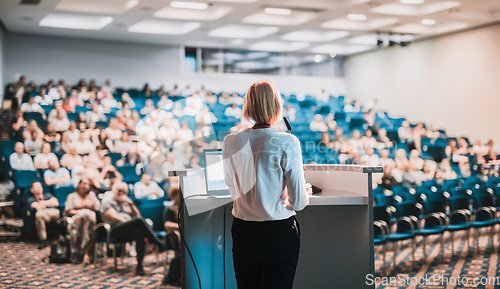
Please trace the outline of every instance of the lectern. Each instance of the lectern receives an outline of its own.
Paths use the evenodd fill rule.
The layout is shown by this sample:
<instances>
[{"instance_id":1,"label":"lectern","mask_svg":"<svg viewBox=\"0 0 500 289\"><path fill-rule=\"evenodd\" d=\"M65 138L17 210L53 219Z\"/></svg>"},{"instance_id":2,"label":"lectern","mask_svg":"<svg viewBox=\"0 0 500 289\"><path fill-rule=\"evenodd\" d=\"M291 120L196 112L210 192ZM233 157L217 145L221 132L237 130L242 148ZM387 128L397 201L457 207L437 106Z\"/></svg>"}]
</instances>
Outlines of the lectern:
<instances>
[{"instance_id":1,"label":"lectern","mask_svg":"<svg viewBox=\"0 0 500 289\"><path fill-rule=\"evenodd\" d=\"M304 165L306 181L323 189L321 194L311 196L309 206L296 214L301 228L301 245L294 285L296 289L364 288L375 287L366 285L366 274L374 274L373 219L372 210L372 173L382 173L383 167L324 164ZM186 242L190 250L199 273L203 289L237 289L232 260L231 215L232 203L230 197L194 196L206 194L204 176L204 169L171 171L169 176L178 176L182 193L186 204L181 212L181 224ZM181 245L182 287L186 289L194 289L199 287L194 265L188 254L186 246Z\"/></svg>"}]
</instances>

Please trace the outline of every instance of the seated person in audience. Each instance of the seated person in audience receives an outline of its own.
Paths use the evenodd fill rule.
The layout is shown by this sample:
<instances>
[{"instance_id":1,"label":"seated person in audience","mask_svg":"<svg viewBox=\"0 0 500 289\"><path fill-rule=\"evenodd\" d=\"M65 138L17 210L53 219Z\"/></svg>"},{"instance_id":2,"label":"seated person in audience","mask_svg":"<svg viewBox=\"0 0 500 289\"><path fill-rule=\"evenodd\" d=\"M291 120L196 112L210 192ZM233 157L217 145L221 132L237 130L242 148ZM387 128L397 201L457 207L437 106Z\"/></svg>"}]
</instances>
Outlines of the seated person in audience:
<instances>
[{"instance_id":1,"label":"seated person in audience","mask_svg":"<svg viewBox=\"0 0 500 289\"><path fill-rule=\"evenodd\" d=\"M105 152L109 152L109 151L113 152L113 142L108 136L106 129L100 129L97 137L92 138L92 142L96 148L97 146L101 147Z\"/></svg>"},{"instance_id":2,"label":"seated person in audience","mask_svg":"<svg viewBox=\"0 0 500 289\"><path fill-rule=\"evenodd\" d=\"M113 195L107 195L102 201L101 211L103 214L103 221L111 225L110 237L119 239L125 241L135 241L137 253L137 265L135 273L141 276L145 274L142 264L145 253L146 246L145 239L151 244L158 246L161 252L164 247L162 241L157 238L151 229L142 218L139 210L127 195L128 191L128 185L122 182L116 182L112 189Z\"/></svg>"},{"instance_id":3,"label":"seated person in audience","mask_svg":"<svg viewBox=\"0 0 500 289\"><path fill-rule=\"evenodd\" d=\"M193 154L193 149L189 142L174 142L172 151L175 156L175 159L183 164L184 166L189 165L189 161L191 157Z\"/></svg>"},{"instance_id":4,"label":"seated person in audience","mask_svg":"<svg viewBox=\"0 0 500 289\"><path fill-rule=\"evenodd\" d=\"M131 118L132 112L131 107L130 109L130 104L126 102L126 103L123 104L123 107L121 111L123 114L127 119Z\"/></svg>"},{"instance_id":5,"label":"seated person in audience","mask_svg":"<svg viewBox=\"0 0 500 289\"><path fill-rule=\"evenodd\" d=\"M180 102L176 102L174 103L174 107L172 111L172 112L175 116L180 117L184 116L184 113Z\"/></svg>"},{"instance_id":6,"label":"seated person in audience","mask_svg":"<svg viewBox=\"0 0 500 289\"><path fill-rule=\"evenodd\" d=\"M413 130L411 129L410 124L408 121L403 121L401 126L398 130L398 133L399 139L407 145L410 150L412 145L413 147L414 145L414 141Z\"/></svg>"},{"instance_id":7,"label":"seated person in audience","mask_svg":"<svg viewBox=\"0 0 500 289\"><path fill-rule=\"evenodd\" d=\"M200 158L198 154L193 154L190 159L189 161L189 165L186 166L186 168L194 169L198 169L202 168L199 163L200 163Z\"/></svg>"},{"instance_id":8,"label":"seated person in audience","mask_svg":"<svg viewBox=\"0 0 500 289\"><path fill-rule=\"evenodd\" d=\"M323 118L320 114L316 114L314 117L313 121L309 124L311 125L309 126L312 131L318 131L323 132L328 131L328 127L323 120Z\"/></svg>"},{"instance_id":9,"label":"seated person in audience","mask_svg":"<svg viewBox=\"0 0 500 289\"><path fill-rule=\"evenodd\" d=\"M222 92L218 99L218 102L223 105L229 105L231 104L231 100L229 96L226 92Z\"/></svg>"},{"instance_id":10,"label":"seated person in audience","mask_svg":"<svg viewBox=\"0 0 500 289\"><path fill-rule=\"evenodd\" d=\"M157 107L159 107L163 110L171 110L169 109L173 108L173 101L169 99L167 94L165 93L166 94L162 94L160 100L157 104Z\"/></svg>"},{"instance_id":11,"label":"seated person in audience","mask_svg":"<svg viewBox=\"0 0 500 289\"><path fill-rule=\"evenodd\" d=\"M427 179L423 171L417 169L413 163L409 162L406 166L402 177L402 181L401 184L409 188L415 188L420 185L421 185L422 181L428 180Z\"/></svg>"},{"instance_id":12,"label":"seated person in audience","mask_svg":"<svg viewBox=\"0 0 500 289\"><path fill-rule=\"evenodd\" d=\"M166 248L175 252L175 257L170 264L170 268L168 273L163 280L162 284L178 284L181 276L180 267L181 266L179 253L180 247L180 236L178 222L178 215L180 203L180 189L177 187L172 187L169 191L169 195L173 203L165 212L165 220L164 227L167 233L166 240Z\"/></svg>"},{"instance_id":13,"label":"seated person in audience","mask_svg":"<svg viewBox=\"0 0 500 289\"><path fill-rule=\"evenodd\" d=\"M389 164L384 166L383 176L382 177L380 186L381 185L384 189L388 190L392 190L393 185L394 186L398 186L400 184L392 174L392 172L394 168L395 167Z\"/></svg>"},{"instance_id":14,"label":"seated person in audience","mask_svg":"<svg viewBox=\"0 0 500 289\"><path fill-rule=\"evenodd\" d=\"M437 175L438 177L446 180L451 179L455 179L457 178L457 174L455 172L452 168L448 159L444 159L440 162L439 169L437 172Z\"/></svg>"},{"instance_id":15,"label":"seated person in audience","mask_svg":"<svg viewBox=\"0 0 500 289\"><path fill-rule=\"evenodd\" d=\"M25 131L25 139L24 144L25 150L29 155L34 157L37 154L41 151L41 148L43 144L43 135L40 135L38 131L36 130L35 130L30 133L29 131Z\"/></svg>"},{"instance_id":16,"label":"seated person in audience","mask_svg":"<svg viewBox=\"0 0 500 289\"><path fill-rule=\"evenodd\" d=\"M387 131L385 128L381 128L378 132L377 138L377 142L379 143L378 147L381 148L389 148L393 147L394 144L393 143L387 136Z\"/></svg>"},{"instance_id":17,"label":"seated person in audience","mask_svg":"<svg viewBox=\"0 0 500 289\"><path fill-rule=\"evenodd\" d=\"M22 104L20 108L21 111L26 112L37 112L41 113L43 118L45 119L46 117L45 112L39 104L35 102L35 98L34 96L30 96L28 102Z\"/></svg>"},{"instance_id":18,"label":"seated person in audience","mask_svg":"<svg viewBox=\"0 0 500 289\"><path fill-rule=\"evenodd\" d=\"M324 89L320 92L322 93L317 94L315 98L320 101L327 103L329 102L329 100L330 96L325 92L325 89Z\"/></svg>"},{"instance_id":19,"label":"seated person in audience","mask_svg":"<svg viewBox=\"0 0 500 289\"><path fill-rule=\"evenodd\" d=\"M365 131L365 135L361 138L362 145L363 143L363 148L377 148L378 146L378 144L376 140L373 136L372 132L369 128Z\"/></svg>"},{"instance_id":20,"label":"seated person in audience","mask_svg":"<svg viewBox=\"0 0 500 289\"><path fill-rule=\"evenodd\" d=\"M410 154L409 162L412 163L417 170L421 170L424 164L424 160L421 158L420 157L420 151L419 151L415 149L411 151Z\"/></svg>"},{"instance_id":21,"label":"seated person in audience","mask_svg":"<svg viewBox=\"0 0 500 289\"><path fill-rule=\"evenodd\" d=\"M92 190L97 191L101 188L104 181L101 177L99 172L96 167L94 167L88 155L84 155L82 158L82 163L74 165L72 171L72 177L71 181L75 187L82 178L88 178L91 186L93 186Z\"/></svg>"},{"instance_id":22,"label":"seated person in audience","mask_svg":"<svg viewBox=\"0 0 500 289\"><path fill-rule=\"evenodd\" d=\"M57 156L53 153L51 151L51 145L48 143L44 143L42 147L41 152L36 155L34 159L34 164L35 168L40 169L47 169L49 161L56 161L57 163L58 159Z\"/></svg>"},{"instance_id":23,"label":"seated person in audience","mask_svg":"<svg viewBox=\"0 0 500 289\"><path fill-rule=\"evenodd\" d=\"M56 120L53 120L49 122L54 124L54 127L57 132L60 132L68 130L70 125L70 122L66 115L65 115L61 113L57 113L56 118Z\"/></svg>"},{"instance_id":24,"label":"seated person in audience","mask_svg":"<svg viewBox=\"0 0 500 289\"><path fill-rule=\"evenodd\" d=\"M75 146L71 145L69 149L69 153L64 154L61 159L60 162L61 166L69 170L72 170L75 165L80 165L82 162L82 157L78 154Z\"/></svg>"},{"instance_id":25,"label":"seated person in audience","mask_svg":"<svg viewBox=\"0 0 500 289\"><path fill-rule=\"evenodd\" d=\"M83 106L84 104L83 100L78 98L78 91L74 89L74 90L71 91L70 98L68 99L68 103L73 109L78 106Z\"/></svg>"},{"instance_id":26,"label":"seated person in audience","mask_svg":"<svg viewBox=\"0 0 500 289\"><path fill-rule=\"evenodd\" d=\"M331 148L333 147L333 143L332 143L330 138L330 134L327 130L327 132L322 132L320 140L319 145L322 146L329 148Z\"/></svg>"},{"instance_id":27,"label":"seated person in audience","mask_svg":"<svg viewBox=\"0 0 500 289\"><path fill-rule=\"evenodd\" d=\"M124 107L125 103L128 103L129 107L131 108L135 108L135 103L128 93L126 93L126 92L122 94L120 100Z\"/></svg>"},{"instance_id":28,"label":"seated person in audience","mask_svg":"<svg viewBox=\"0 0 500 289\"><path fill-rule=\"evenodd\" d=\"M77 114L76 121L77 127L79 127L81 123L87 124L87 118L85 112L80 112Z\"/></svg>"},{"instance_id":29,"label":"seated person in audience","mask_svg":"<svg viewBox=\"0 0 500 289\"><path fill-rule=\"evenodd\" d=\"M380 151L380 165L385 166L389 165L394 167L395 165L395 161L389 157L390 155L390 153L388 149L384 149Z\"/></svg>"},{"instance_id":30,"label":"seated person in audience","mask_svg":"<svg viewBox=\"0 0 500 289\"><path fill-rule=\"evenodd\" d=\"M464 138L460 138L458 141L458 148L456 152L458 154L463 155L467 155L468 153L468 149L469 145L465 139Z\"/></svg>"},{"instance_id":31,"label":"seated person in audience","mask_svg":"<svg viewBox=\"0 0 500 289\"><path fill-rule=\"evenodd\" d=\"M53 104L53 100L52 99L47 93L47 88L45 87L41 87L40 90L39 95L35 96L35 102L41 105L51 105Z\"/></svg>"},{"instance_id":32,"label":"seated person in audience","mask_svg":"<svg viewBox=\"0 0 500 289\"><path fill-rule=\"evenodd\" d=\"M67 130L67 133L69 138L71 142L78 141L79 138L81 133L79 129L77 129L77 125L76 122L72 121L70 123L69 130Z\"/></svg>"},{"instance_id":33,"label":"seated person in audience","mask_svg":"<svg viewBox=\"0 0 500 289\"><path fill-rule=\"evenodd\" d=\"M241 117L242 112L241 108L240 108L235 104L231 104L231 106L227 107L225 111L224 110L224 115L229 117L230 116L234 117L238 119L242 118Z\"/></svg>"},{"instance_id":34,"label":"seated person in audience","mask_svg":"<svg viewBox=\"0 0 500 289\"><path fill-rule=\"evenodd\" d=\"M49 169L47 169L44 173L44 180L46 184L50 186L54 185L55 187L56 188L70 184L71 178L69 172L66 168L60 168L59 162L54 160L50 160L48 164Z\"/></svg>"},{"instance_id":35,"label":"seated person in audience","mask_svg":"<svg viewBox=\"0 0 500 289\"><path fill-rule=\"evenodd\" d=\"M194 135L193 131L189 128L189 124L185 121L183 121L182 123L181 121L181 126L179 130L177 132L177 137L178 141L183 142L189 142L193 140L194 136Z\"/></svg>"},{"instance_id":36,"label":"seated person in audience","mask_svg":"<svg viewBox=\"0 0 500 289\"><path fill-rule=\"evenodd\" d=\"M68 136L68 135L67 131L65 131L61 133L61 139L59 143L56 143L56 147L54 150L56 154L61 154L68 153L69 151L70 144L72 144Z\"/></svg>"},{"instance_id":37,"label":"seated person in audience","mask_svg":"<svg viewBox=\"0 0 500 289\"><path fill-rule=\"evenodd\" d=\"M440 137L440 132L434 128L432 124L429 124L428 128L426 132L425 136L431 139L435 139L434 140Z\"/></svg>"},{"instance_id":38,"label":"seated person in audience","mask_svg":"<svg viewBox=\"0 0 500 289\"><path fill-rule=\"evenodd\" d=\"M78 154L87 154L91 153L95 151L95 146L93 142L89 139L89 134L86 132L82 133L80 133L79 140L75 142L72 142L76 149Z\"/></svg>"},{"instance_id":39,"label":"seated person in audience","mask_svg":"<svg viewBox=\"0 0 500 289\"><path fill-rule=\"evenodd\" d=\"M95 99L95 94L88 91L88 89L86 86L82 86L79 91L77 96L78 96L79 99L84 102L87 102L92 99Z\"/></svg>"},{"instance_id":40,"label":"seated person in audience","mask_svg":"<svg viewBox=\"0 0 500 289\"><path fill-rule=\"evenodd\" d=\"M117 111L115 115L115 116L117 123L117 130L118 128L121 132L122 131L126 130L126 125L127 119L122 111Z\"/></svg>"},{"instance_id":41,"label":"seated person in audience","mask_svg":"<svg viewBox=\"0 0 500 289\"><path fill-rule=\"evenodd\" d=\"M192 101L186 101L186 105L183 111L183 114L189 116L196 116L199 112L199 111L196 107L196 103ZM191 99L190 97L188 100Z\"/></svg>"},{"instance_id":42,"label":"seated person in audience","mask_svg":"<svg viewBox=\"0 0 500 289\"><path fill-rule=\"evenodd\" d=\"M63 99L63 102L62 107L67 113L74 112L75 112L75 108L73 107L69 104L69 100L67 99Z\"/></svg>"},{"instance_id":43,"label":"seated person in audience","mask_svg":"<svg viewBox=\"0 0 500 289\"><path fill-rule=\"evenodd\" d=\"M244 98L239 96L236 92L232 93L230 98L230 102L237 105L238 106L239 106L243 105L244 101Z\"/></svg>"},{"instance_id":44,"label":"seated person in audience","mask_svg":"<svg viewBox=\"0 0 500 289\"><path fill-rule=\"evenodd\" d=\"M88 178L82 178L79 182L75 192L69 194L66 200L64 214L73 220L67 224L70 237L70 242L71 258L75 263L79 263L83 261L84 264L89 264L93 255L95 237L93 228L96 224L96 212L100 207L100 203L95 193L90 190L90 182Z\"/></svg>"},{"instance_id":45,"label":"seated person in audience","mask_svg":"<svg viewBox=\"0 0 500 289\"><path fill-rule=\"evenodd\" d=\"M293 107L289 104L288 104L283 111L283 117L287 117L290 122L294 122L296 117L296 109L292 108Z\"/></svg>"},{"instance_id":46,"label":"seated person in audience","mask_svg":"<svg viewBox=\"0 0 500 289\"><path fill-rule=\"evenodd\" d=\"M105 155L103 161L103 167L100 174L100 177L103 181L104 186L108 187L109 189L109 185L110 179L116 178L120 180L124 180L122 175L116 168L112 163L111 157L109 155Z\"/></svg>"},{"instance_id":47,"label":"seated person in audience","mask_svg":"<svg viewBox=\"0 0 500 289\"><path fill-rule=\"evenodd\" d=\"M161 166L161 171L164 177L170 182L170 187L174 187L178 185L178 177L169 177L168 172L171 171L182 170L186 169L186 168L183 163L177 160L176 159L173 152L170 151L166 153L166 160Z\"/></svg>"},{"instance_id":48,"label":"seated person in audience","mask_svg":"<svg viewBox=\"0 0 500 289\"><path fill-rule=\"evenodd\" d=\"M361 140L361 134L359 130L353 130L351 134L351 138L348 140L348 144L350 147L363 148L363 143Z\"/></svg>"},{"instance_id":49,"label":"seated person in audience","mask_svg":"<svg viewBox=\"0 0 500 289\"><path fill-rule=\"evenodd\" d=\"M140 112L142 115L146 115L150 113L155 110L155 107L153 101L151 99L147 99L145 103L145 105L140 111Z\"/></svg>"},{"instance_id":50,"label":"seated person in audience","mask_svg":"<svg viewBox=\"0 0 500 289\"><path fill-rule=\"evenodd\" d=\"M10 155L9 160L10 165L12 169L17 170L35 170L34 164L32 159L28 154L24 153L24 144L21 142L17 142L14 147L15 152Z\"/></svg>"},{"instance_id":51,"label":"seated person in audience","mask_svg":"<svg viewBox=\"0 0 500 289\"><path fill-rule=\"evenodd\" d=\"M49 143L54 142L59 142L61 139L61 134L59 133L55 130L55 126L51 123L48 123L45 132L44 137L44 141Z\"/></svg>"},{"instance_id":52,"label":"seated person in audience","mask_svg":"<svg viewBox=\"0 0 500 289\"><path fill-rule=\"evenodd\" d=\"M61 101L56 101L55 104L54 109L50 112L48 117L48 121L51 122L57 121L58 117L58 114L62 114L63 115L63 119L66 118L67 118L67 113L62 107L63 102Z\"/></svg>"},{"instance_id":53,"label":"seated person in audience","mask_svg":"<svg viewBox=\"0 0 500 289\"><path fill-rule=\"evenodd\" d=\"M103 121L103 122L107 121L107 117L104 114L104 112L101 107L96 104L95 103L92 107L92 110L87 112L86 115L86 121L89 122L96 122Z\"/></svg>"},{"instance_id":54,"label":"seated person in audience","mask_svg":"<svg viewBox=\"0 0 500 289\"><path fill-rule=\"evenodd\" d=\"M171 96L181 96L182 94L182 92L178 89L178 85L174 85L174 86L173 90L169 91L168 95Z\"/></svg>"},{"instance_id":55,"label":"seated person in audience","mask_svg":"<svg viewBox=\"0 0 500 289\"><path fill-rule=\"evenodd\" d=\"M14 140L22 141L24 139L23 136L23 132L27 129L28 125L28 122L24 119L22 110L18 110L14 118L11 123L11 130L9 134L10 138Z\"/></svg>"},{"instance_id":56,"label":"seated person in audience","mask_svg":"<svg viewBox=\"0 0 500 289\"><path fill-rule=\"evenodd\" d=\"M360 157L361 164L371 166L379 166L381 162L380 161L379 156L374 153L374 151L373 147L367 147L366 150L366 154Z\"/></svg>"},{"instance_id":57,"label":"seated person in audience","mask_svg":"<svg viewBox=\"0 0 500 289\"><path fill-rule=\"evenodd\" d=\"M106 93L104 98L101 100L101 104L105 112L110 113L112 108L116 108L118 107L118 103L115 99L112 94L108 94Z\"/></svg>"},{"instance_id":58,"label":"seated person in audience","mask_svg":"<svg viewBox=\"0 0 500 289\"><path fill-rule=\"evenodd\" d=\"M328 127L328 128L330 131L334 131L336 129L337 125L336 121L333 119L335 118L334 113L331 113L327 115L325 119L325 122Z\"/></svg>"},{"instance_id":59,"label":"seated person in audience","mask_svg":"<svg viewBox=\"0 0 500 289\"><path fill-rule=\"evenodd\" d=\"M211 106L212 107L214 106L218 99L216 95L214 95L212 91L208 91L204 97L205 103Z\"/></svg>"},{"instance_id":60,"label":"seated person in audience","mask_svg":"<svg viewBox=\"0 0 500 289\"><path fill-rule=\"evenodd\" d=\"M371 111L365 111L363 115L363 119L366 123L368 127L366 128L369 130L374 130L376 129L375 124L375 113Z\"/></svg>"},{"instance_id":61,"label":"seated person in audience","mask_svg":"<svg viewBox=\"0 0 500 289\"><path fill-rule=\"evenodd\" d=\"M152 180L150 175L144 172L141 176L140 181L135 184L134 187L134 194L136 198L140 198L155 199L163 197L165 194L164 192L157 183L153 180Z\"/></svg>"},{"instance_id":62,"label":"seated person in audience","mask_svg":"<svg viewBox=\"0 0 500 289\"><path fill-rule=\"evenodd\" d=\"M59 219L60 215L59 209L57 208L59 204L58 200L50 193L44 193L42 185L39 181L34 181L30 187L30 191L32 194L27 201L28 206L36 209L35 219L35 223L40 242L37 249L41 249L47 246L47 240L46 223L55 222Z\"/></svg>"},{"instance_id":63,"label":"seated person in audience","mask_svg":"<svg viewBox=\"0 0 500 289\"><path fill-rule=\"evenodd\" d=\"M106 133L109 139L113 141L116 140L120 139L122 135L122 129L121 131L118 127L118 122L116 118L111 118L109 122L108 126L105 130Z\"/></svg>"},{"instance_id":64,"label":"seated person in audience","mask_svg":"<svg viewBox=\"0 0 500 289\"><path fill-rule=\"evenodd\" d=\"M427 181L428 180L433 180L431 179L439 178L439 176L437 172L437 166L435 162L430 160L426 160L423 165L422 170L425 175Z\"/></svg>"},{"instance_id":65,"label":"seated person in audience","mask_svg":"<svg viewBox=\"0 0 500 289\"><path fill-rule=\"evenodd\" d=\"M217 122L217 119L213 113L209 111L208 107L206 106L204 106L201 110L196 116L196 121L198 125L203 126L211 125L213 123Z\"/></svg>"},{"instance_id":66,"label":"seated person in audience","mask_svg":"<svg viewBox=\"0 0 500 289\"><path fill-rule=\"evenodd\" d=\"M121 153L122 155L122 159L125 159L127 164L131 165L135 165L137 161L137 145L131 140L129 138L128 132L124 131L120 139L115 141L114 148L114 152Z\"/></svg>"},{"instance_id":67,"label":"seated person in audience","mask_svg":"<svg viewBox=\"0 0 500 289\"><path fill-rule=\"evenodd\" d=\"M479 139L477 139L474 144L473 147L473 151L477 154L479 154L484 155L488 153L488 147L482 144L481 140Z\"/></svg>"}]
</instances>

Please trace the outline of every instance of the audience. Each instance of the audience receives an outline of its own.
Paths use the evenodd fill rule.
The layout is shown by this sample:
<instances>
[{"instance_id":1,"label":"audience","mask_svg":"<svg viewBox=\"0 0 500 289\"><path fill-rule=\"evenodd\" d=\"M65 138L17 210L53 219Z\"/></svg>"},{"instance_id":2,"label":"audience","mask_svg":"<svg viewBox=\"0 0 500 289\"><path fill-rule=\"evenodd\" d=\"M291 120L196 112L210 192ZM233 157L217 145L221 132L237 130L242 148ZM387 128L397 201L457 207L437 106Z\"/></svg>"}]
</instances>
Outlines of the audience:
<instances>
[{"instance_id":1,"label":"audience","mask_svg":"<svg viewBox=\"0 0 500 289\"><path fill-rule=\"evenodd\" d=\"M151 180L151 176L146 173L143 173L139 182L137 182L134 186L134 194L136 198L141 198L154 199L163 197L165 194L164 192L154 180Z\"/></svg>"},{"instance_id":2,"label":"audience","mask_svg":"<svg viewBox=\"0 0 500 289\"><path fill-rule=\"evenodd\" d=\"M55 189L56 188L70 184L71 177L68 170L65 168L61 168L58 161L56 160L52 160L48 161L48 169L44 172L43 176L44 178L44 182L49 186L55 186Z\"/></svg>"},{"instance_id":3,"label":"audience","mask_svg":"<svg viewBox=\"0 0 500 289\"><path fill-rule=\"evenodd\" d=\"M323 118L320 114L316 114L314 117L313 121L310 124L309 128L313 131L318 131L323 132L328 131L329 128L328 127L323 120Z\"/></svg>"},{"instance_id":4,"label":"audience","mask_svg":"<svg viewBox=\"0 0 500 289\"><path fill-rule=\"evenodd\" d=\"M40 242L37 249L41 249L47 246L47 240L46 223L52 222L56 222L60 217L60 213L58 208L59 204L58 200L51 194L43 191L42 184L38 181L34 181L30 187L30 191L32 195L27 201L28 206L32 207L36 210L35 219L35 223L38 235Z\"/></svg>"},{"instance_id":5,"label":"audience","mask_svg":"<svg viewBox=\"0 0 500 289\"><path fill-rule=\"evenodd\" d=\"M59 161L57 157L54 153L51 152L51 145L48 143L44 143L42 147L41 152L36 155L34 159L34 167L38 169L46 169L49 167L48 164L51 161L57 162Z\"/></svg>"},{"instance_id":6,"label":"audience","mask_svg":"<svg viewBox=\"0 0 500 289\"><path fill-rule=\"evenodd\" d=\"M117 182L112 189L112 194L106 195L102 202L101 211L103 215L103 221L111 225L111 238L116 238L126 242L135 241L137 254L137 265L135 273L140 276L145 275L142 264L145 253L146 238L148 242L157 246L163 251L163 244L155 235L151 229L141 217L139 210L127 195L128 191L128 186L122 182Z\"/></svg>"},{"instance_id":7,"label":"audience","mask_svg":"<svg viewBox=\"0 0 500 289\"><path fill-rule=\"evenodd\" d=\"M15 152L11 154L9 160L11 168L15 170L35 170L34 164L32 159L28 154L24 153L24 144L21 142L17 142L14 147Z\"/></svg>"},{"instance_id":8,"label":"audience","mask_svg":"<svg viewBox=\"0 0 500 289\"><path fill-rule=\"evenodd\" d=\"M69 223L67 221L70 238L70 243L71 257L74 263L79 263L83 262L87 264L91 263L94 249L94 233L93 228L96 223L96 216L95 211L99 210L100 206L100 203L95 193L90 190L90 182L88 178L82 178L79 182L75 192L69 194L66 200L64 214L72 219Z\"/></svg>"}]
</instances>

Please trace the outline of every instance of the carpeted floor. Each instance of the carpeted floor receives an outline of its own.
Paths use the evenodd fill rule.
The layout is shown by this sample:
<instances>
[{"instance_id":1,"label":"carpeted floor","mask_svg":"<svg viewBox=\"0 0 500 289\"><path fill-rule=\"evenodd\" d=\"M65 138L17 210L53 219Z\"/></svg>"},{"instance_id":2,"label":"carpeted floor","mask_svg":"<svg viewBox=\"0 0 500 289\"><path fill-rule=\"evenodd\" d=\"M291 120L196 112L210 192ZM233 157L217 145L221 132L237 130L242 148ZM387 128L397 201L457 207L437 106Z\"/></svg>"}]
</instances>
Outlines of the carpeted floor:
<instances>
[{"instance_id":1,"label":"carpeted floor","mask_svg":"<svg viewBox=\"0 0 500 289\"><path fill-rule=\"evenodd\" d=\"M490 240L490 229L482 229L479 241L479 248L477 252L472 233L470 238L471 248L467 248L465 232L456 233L454 237L455 241L453 256L451 250L450 233L445 233L444 261L441 262L441 255L438 236L430 236L427 241L427 258L424 258L421 238L417 239L415 268L412 268L410 240L403 242L397 251L397 263L394 268L392 244L387 245L386 265L383 270L382 246L375 246L375 264L378 289L411 288L500 288L500 284L478 285L472 285L474 277L500 277L500 267L498 255L499 237L500 233L497 226ZM164 253L157 262L155 254L146 256L144 265L147 275L143 277L134 277L135 259L130 257L125 258L123 263L119 263L118 272L112 272L113 264L113 258L101 259L97 265L52 264L42 261L49 255L49 249L37 250L37 243L7 241L0 243L0 288L175 288L179 288L160 285L164 275ZM429 276L442 276L449 279L448 283L444 282L433 282L426 285L400 285L398 276L402 276L406 279L425 277L426 273ZM380 284L386 276L396 278L391 284ZM461 284L452 284L453 278L461 278Z\"/></svg>"},{"instance_id":2,"label":"carpeted floor","mask_svg":"<svg viewBox=\"0 0 500 289\"><path fill-rule=\"evenodd\" d=\"M164 275L164 267L165 253L160 255L157 263L156 255L152 254L145 257L144 266L147 276L140 277L134 276L136 260L131 257L124 258L124 263L118 263L118 272L112 272L113 266L113 258L100 259L96 265L54 264L44 262L50 251L48 247L38 251L36 243L16 242L2 242L0 246L0 288L90 288L94 289L103 288L180 288L161 285ZM169 254L168 259L174 257Z\"/></svg>"},{"instance_id":3,"label":"carpeted floor","mask_svg":"<svg viewBox=\"0 0 500 289\"><path fill-rule=\"evenodd\" d=\"M444 234L444 258L442 262L438 236L427 237L427 259L423 254L422 238L418 236L415 256L415 267L412 268L411 241L404 241L398 250L396 267L395 268L391 243L387 245L386 266L382 271L382 246L375 246L375 265L379 284L378 289L406 288L500 288L500 279L494 277L500 277L499 250L499 232L497 225L492 235L490 228L481 228L478 249L475 243L475 231L472 231L470 239L470 250L467 246L466 232L457 232L454 236L455 243L453 256L449 232ZM381 284L385 277L394 277L391 284ZM400 287L399 276L406 280L414 283L406 284ZM417 281L421 281L423 285L416 284Z\"/></svg>"}]
</instances>

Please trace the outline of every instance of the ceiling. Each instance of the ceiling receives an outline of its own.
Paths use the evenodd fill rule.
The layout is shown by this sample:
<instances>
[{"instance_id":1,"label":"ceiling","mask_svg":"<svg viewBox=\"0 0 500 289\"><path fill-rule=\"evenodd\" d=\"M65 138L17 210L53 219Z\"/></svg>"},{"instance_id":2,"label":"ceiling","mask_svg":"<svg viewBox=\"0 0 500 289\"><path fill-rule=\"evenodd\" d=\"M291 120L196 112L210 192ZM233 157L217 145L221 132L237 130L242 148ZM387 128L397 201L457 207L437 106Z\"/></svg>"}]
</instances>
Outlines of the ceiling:
<instances>
[{"instance_id":1,"label":"ceiling","mask_svg":"<svg viewBox=\"0 0 500 289\"><path fill-rule=\"evenodd\" d=\"M42 0L36 5L21 4L21 0L0 0L0 19L9 31L33 34L159 44L275 51L287 51L346 55L376 48L377 38L386 43L390 40L403 41L460 30L500 20L500 0L306 0L191 0L187 1L157 0ZM177 8L188 5L198 9ZM401 2L424 2L419 4L409 4ZM275 10L265 8L283 8ZM278 15L268 13L289 14Z\"/></svg>"}]
</instances>

